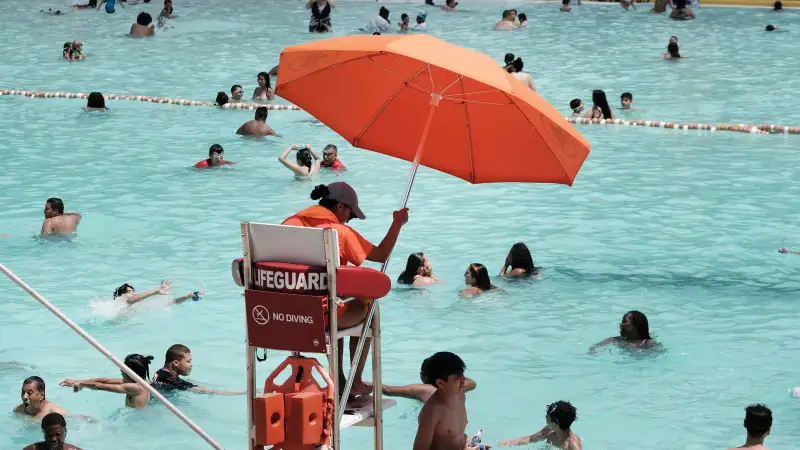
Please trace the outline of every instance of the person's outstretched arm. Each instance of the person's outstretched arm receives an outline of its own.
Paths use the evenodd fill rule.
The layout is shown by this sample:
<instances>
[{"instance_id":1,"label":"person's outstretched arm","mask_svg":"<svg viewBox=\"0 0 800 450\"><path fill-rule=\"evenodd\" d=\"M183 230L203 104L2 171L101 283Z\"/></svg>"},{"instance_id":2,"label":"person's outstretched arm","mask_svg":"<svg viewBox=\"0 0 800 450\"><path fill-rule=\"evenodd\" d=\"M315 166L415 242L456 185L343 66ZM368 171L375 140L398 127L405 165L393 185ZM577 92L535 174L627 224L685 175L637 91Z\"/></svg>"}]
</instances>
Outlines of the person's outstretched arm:
<instances>
[{"instance_id":1,"label":"person's outstretched arm","mask_svg":"<svg viewBox=\"0 0 800 450\"><path fill-rule=\"evenodd\" d=\"M170 301L170 305L180 304L189 299L194 299L196 296L199 301L201 295L205 295L205 291L193 291L183 296L177 297Z\"/></svg>"},{"instance_id":2,"label":"person's outstretched arm","mask_svg":"<svg viewBox=\"0 0 800 450\"><path fill-rule=\"evenodd\" d=\"M509 446L515 446L524 445L535 442L539 441L545 438L550 431L546 426L543 429L531 435L525 436L515 439L510 440L506 440L498 442L498 446L504 447Z\"/></svg>"},{"instance_id":3,"label":"person's outstretched arm","mask_svg":"<svg viewBox=\"0 0 800 450\"><path fill-rule=\"evenodd\" d=\"M408 220L408 208L404 208L393 213L393 222L384 238L378 246L373 247L372 251L368 254L366 259L370 261L382 263L388 259L397 241L402 226L406 224Z\"/></svg>"},{"instance_id":4,"label":"person's outstretched arm","mask_svg":"<svg viewBox=\"0 0 800 450\"><path fill-rule=\"evenodd\" d=\"M158 288L142 293L135 293L129 296L126 300L128 305L132 305L157 294L164 295L168 295L171 284L171 281L165 280Z\"/></svg>"}]
</instances>

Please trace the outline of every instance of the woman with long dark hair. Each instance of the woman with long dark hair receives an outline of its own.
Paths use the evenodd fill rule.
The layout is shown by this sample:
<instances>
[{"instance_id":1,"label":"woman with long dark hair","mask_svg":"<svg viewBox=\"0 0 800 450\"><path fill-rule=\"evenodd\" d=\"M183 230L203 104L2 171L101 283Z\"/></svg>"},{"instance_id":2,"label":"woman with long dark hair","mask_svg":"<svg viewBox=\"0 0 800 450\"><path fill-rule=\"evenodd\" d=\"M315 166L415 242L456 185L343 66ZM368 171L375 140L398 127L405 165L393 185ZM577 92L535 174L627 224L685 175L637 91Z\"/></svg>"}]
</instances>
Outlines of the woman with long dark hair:
<instances>
[{"instance_id":1,"label":"woman with long dark hair","mask_svg":"<svg viewBox=\"0 0 800 450\"><path fill-rule=\"evenodd\" d=\"M296 178L311 178L319 172L322 161L311 149L308 145L302 147L298 145L290 145L278 159L282 164L293 172ZM296 164L287 160L287 155L293 151L297 151L296 160Z\"/></svg>"},{"instance_id":2,"label":"woman with long dark hair","mask_svg":"<svg viewBox=\"0 0 800 450\"><path fill-rule=\"evenodd\" d=\"M508 277L522 277L530 275L535 271L535 269L530 252L526 245L522 242L518 242L513 245L508 254L503 267L500 273L501 276Z\"/></svg>"},{"instance_id":3,"label":"woman with long dark hair","mask_svg":"<svg viewBox=\"0 0 800 450\"><path fill-rule=\"evenodd\" d=\"M397 283L417 286L421 286L440 282L432 272L432 266L428 257L421 252L417 252L409 255L405 269L398 278Z\"/></svg>"},{"instance_id":4,"label":"woman with long dark hair","mask_svg":"<svg viewBox=\"0 0 800 450\"><path fill-rule=\"evenodd\" d=\"M465 282L469 287L461 291L461 295L468 296L476 295L496 288L492 285L489 277L487 268L483 265L478 263L471 263L468 267L464 274Z\"/></svg>"},{"instance_id":5,"label":"woman with long dark hair","mask_svg":"<svg viewBox=\"0 0 800 450\"><path fill-rule=\"evenodd\" d=\"M597 119L614 119L613 115L607 101L605 92L601 90L594 90L592 94L593 106L584 116L584 118Z\"/></svg>"},{"instance_id":6,"label":"woman with long dark hair","mask_svg":"<svg viewBox=\"0 0 800 450\"><path fill-rule=\"evenodd\" d=\"M651 337L649 330L649 323L645 314L639 311L633 310L627 312L623 317L619 326L619 336L610 337L590 347L589 352L594 354L597 349L605 346L614 344L624 348L633 349L645 349L652 348L657 345L656 341Z\"/></svg>"}]
</instances>

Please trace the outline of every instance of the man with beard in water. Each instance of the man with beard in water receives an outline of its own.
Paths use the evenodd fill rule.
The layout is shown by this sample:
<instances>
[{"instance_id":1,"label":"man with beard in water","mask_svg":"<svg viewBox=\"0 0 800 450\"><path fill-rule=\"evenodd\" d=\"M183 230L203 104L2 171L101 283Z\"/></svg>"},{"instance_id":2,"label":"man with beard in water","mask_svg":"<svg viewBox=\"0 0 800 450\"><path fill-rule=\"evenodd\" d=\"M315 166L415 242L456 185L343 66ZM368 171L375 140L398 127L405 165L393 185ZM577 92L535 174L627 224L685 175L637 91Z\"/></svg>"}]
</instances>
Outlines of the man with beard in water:
<instances>
[{"instance_id":1,"label":"man with beard in water","mask_svg":"<svg viewBox=\"0 0 800 450\"><path fill-rule=\"evenodd\" d=\"M41 425L44 438L44 441L27 446L22 450L83 450L65 442L67 432L65 418L60 414L55 412L46 415L43 419Z\"/></svg>"}]
</instances>

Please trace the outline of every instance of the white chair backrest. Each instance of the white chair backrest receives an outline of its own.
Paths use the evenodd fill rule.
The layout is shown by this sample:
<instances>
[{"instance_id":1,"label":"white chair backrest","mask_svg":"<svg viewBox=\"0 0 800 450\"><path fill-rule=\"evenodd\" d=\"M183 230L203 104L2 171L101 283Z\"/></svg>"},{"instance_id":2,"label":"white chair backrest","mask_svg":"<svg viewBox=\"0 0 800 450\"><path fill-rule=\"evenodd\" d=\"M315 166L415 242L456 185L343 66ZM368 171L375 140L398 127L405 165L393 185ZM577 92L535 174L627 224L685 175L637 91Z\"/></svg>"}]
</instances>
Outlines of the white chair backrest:
<instances>
[{"instance_id":1,"label":"white chair backrest","mask_svg":"<svg viewBox=\"0 0 800 450\"><path fill-rule=\"evenodd\" d=\"M264 261L288 263L322 267L326 267L326 260L324 236L324 230L320 228L301 227L248 222L247 225L250 236L250 259L255 262ZM331 229L331 237L333 241L334 266L339 266L339 256L338 235L335 229Z\"/></svg>"}]
</instances>

